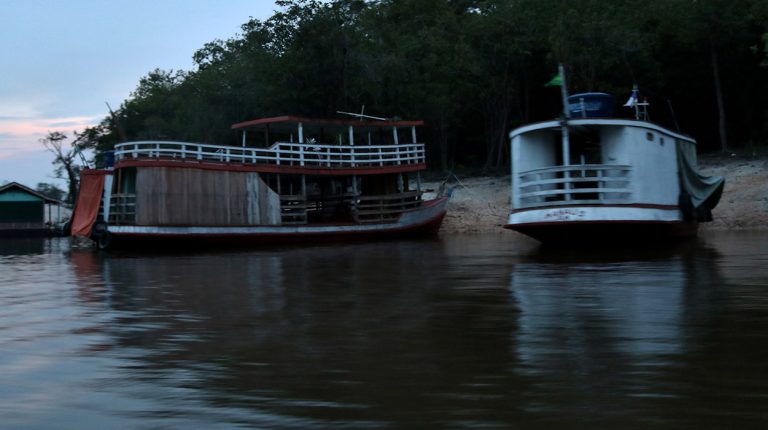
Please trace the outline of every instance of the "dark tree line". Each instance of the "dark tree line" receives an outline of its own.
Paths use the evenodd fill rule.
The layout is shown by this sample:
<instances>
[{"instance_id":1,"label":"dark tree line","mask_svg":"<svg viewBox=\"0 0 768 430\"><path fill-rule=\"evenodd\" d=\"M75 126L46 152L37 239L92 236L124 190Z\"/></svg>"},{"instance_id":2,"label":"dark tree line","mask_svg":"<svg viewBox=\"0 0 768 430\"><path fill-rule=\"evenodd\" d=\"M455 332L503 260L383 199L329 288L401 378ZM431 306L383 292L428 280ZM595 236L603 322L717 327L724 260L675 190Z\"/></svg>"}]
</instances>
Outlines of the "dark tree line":
<instances>
[{"instance_id":1,"label":"dark tree line","mask_svg":"<svg viewBox=\"0 0 768 430\"><path fill-rule=\"evenodd\" d=\"M338 0L323 2L312 0L278 0L279 10L266 21L252 19L243 24L241 33L227 40L214 40L193 53L195 67L188 71L154 70L141 79L135 91L92 132L100 135L98 149L108 149L121 140L167 139L224 144L236 142L230 124L248 119L285 114L335 118L337 111L359 111L364 106L368 114L426 120L421 139L428 143L429 158L434 169L465 167L497 169L508 164L507 135L511 128L527 122L557 117L561 108L559 90L544 87L561 61L567 68L569 92L603 91L615 94L621 103L636 83L651 103L652 120L695 136L704 152L765 145L768 140L768 6L767 0L611 0Z\"/></svg>"}]
</instances>

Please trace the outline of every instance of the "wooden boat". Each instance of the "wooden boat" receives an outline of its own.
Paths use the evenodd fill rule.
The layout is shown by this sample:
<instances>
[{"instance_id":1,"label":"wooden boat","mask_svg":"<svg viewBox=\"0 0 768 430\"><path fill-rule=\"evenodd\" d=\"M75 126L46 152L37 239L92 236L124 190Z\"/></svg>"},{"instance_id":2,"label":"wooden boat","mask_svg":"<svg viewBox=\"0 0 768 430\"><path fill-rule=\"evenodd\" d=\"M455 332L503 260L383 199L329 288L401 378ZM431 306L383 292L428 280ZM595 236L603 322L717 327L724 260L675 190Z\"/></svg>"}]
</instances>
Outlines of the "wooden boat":
<instances>
[{"instance_id":1,"label":"wooden boat","mask_svg":"<svg viewBox=\"0 0 768 430\"><path fill-rule=\"evenodd\" d=\"M72 234L92 238L102 247L154 240L158 241L217 242L242 245L290 241L386 238L436 234L445 215L447 196L423 200L419 173L426 169L424 143L417 143L416 130L424 122L359 119L316 119L293 116L281 116L236 123L231 128L239 134L237 146L165 141L142 141L122 143L115 146L113 168L86 170L81 175L81 187L73 220Z\"/></svg>"},{"instance_id":2,"label":"wooden boat","mask_svg":"<svg viewBox=\"0 0 768 430\"><path fill-rule=\"evenodd\" d=\"M723 178L701 176L696 169L696 141L692 138L647 121L647 103L628 102L635 111L635 119L613 118L614 97L603 93L586 93L567 97L566 118L527 125L511 131L512 208L505 228L515 230L545 243L574 243L583 245L595 242L612 242L629 244L657 241L694 235L699 222L712 221L711 211L718 203L724 184Z\"/></svg>"}]
</instances>

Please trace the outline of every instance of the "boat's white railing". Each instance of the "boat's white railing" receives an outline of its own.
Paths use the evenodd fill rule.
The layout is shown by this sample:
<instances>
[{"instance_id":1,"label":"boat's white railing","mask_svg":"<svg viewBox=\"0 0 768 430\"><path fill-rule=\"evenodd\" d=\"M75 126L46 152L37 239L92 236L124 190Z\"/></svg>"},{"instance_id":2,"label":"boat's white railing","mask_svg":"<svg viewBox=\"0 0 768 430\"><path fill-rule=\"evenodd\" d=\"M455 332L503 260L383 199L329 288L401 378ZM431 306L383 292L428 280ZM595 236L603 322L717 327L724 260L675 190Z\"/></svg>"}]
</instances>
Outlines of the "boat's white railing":
<instances>
[{"instance_id":1,"label":"boat's white railing","mask_svg":"<svg viewBox=\"0 0 768 430\"><path fill-rule=\"evenodd\" d=\"M572 204L576 201L581 204L629 203L632 197L631 166L627 165L618 165L586 164L584 165L558 166L542 168L521 172L517 176L517 193L516 206L523 208L529 207Z\"/></svg>"},{"instance_id":2,"label":"boat's white railing","mask_svg":"<svg viewBox=\"0 0 768 430\"><path fill-rule=\"evenodd\" d=\"M391 145L333 145L290 143L279 142L268 148L260 148L216 145L169 141L138 141L118 144L115 148L116 160L147 158L156 159L174 159L184 161L213 162L325 168L348 168L393 166L425 163L425 144L415 143Z\"/></svg>"}]
</instances>

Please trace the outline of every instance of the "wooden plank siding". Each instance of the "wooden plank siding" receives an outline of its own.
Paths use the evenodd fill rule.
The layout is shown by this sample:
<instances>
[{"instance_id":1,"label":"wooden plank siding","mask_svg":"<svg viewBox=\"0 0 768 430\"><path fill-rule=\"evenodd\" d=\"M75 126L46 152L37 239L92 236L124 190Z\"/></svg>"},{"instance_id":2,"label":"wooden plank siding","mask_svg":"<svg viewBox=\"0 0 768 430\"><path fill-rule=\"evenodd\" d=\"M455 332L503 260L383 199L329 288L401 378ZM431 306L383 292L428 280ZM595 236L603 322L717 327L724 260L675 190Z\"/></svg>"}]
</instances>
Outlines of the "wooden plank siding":
<instances>
[{"instance_id":1,"label":"wooden plank siding","mask_svg":"<svg viewBox=\"0 0 768 430\"><path fill-rule=\"evenodd\" d=\"M280 225L280 199L255 172L237 172L165 167L137 168L136 185L136 225L234 226L239 225Z\"/></svg>"}]
</instances>

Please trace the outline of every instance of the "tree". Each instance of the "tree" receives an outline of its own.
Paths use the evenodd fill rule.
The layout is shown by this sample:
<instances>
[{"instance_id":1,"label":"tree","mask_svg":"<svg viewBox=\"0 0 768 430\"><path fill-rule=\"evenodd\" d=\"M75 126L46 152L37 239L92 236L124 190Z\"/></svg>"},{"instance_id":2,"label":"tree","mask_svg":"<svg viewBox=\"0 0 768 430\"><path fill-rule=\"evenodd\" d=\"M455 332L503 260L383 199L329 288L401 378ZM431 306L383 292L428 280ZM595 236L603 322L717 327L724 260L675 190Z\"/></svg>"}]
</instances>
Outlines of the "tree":
<instances>
[{"instance_id":1,"label":"tree","mask_svg":"<svg viewBox=\"0 0 768 430\"><path fill-rule=\"evenodd\" d=\"M768 67L768 33L764 33L762 37L762 40L764 44L763 51L766 56L761 62L761 66L766 67Z\"/></svg>"},{"instance_id":2,"label":"tree","mask_svg":"<svg viewBox=\"0 0 768 430\"><path fill-rule=\"evenodd\" d=\"M93 142L97 154L127 139L171 139L220 144L235 143L230 124L248 119L285 114L326 117L335 115L337 110L358 111L363 104L369 113L426 120L423 136L431 168L447 169L460 165L498 169L509 162L508 131L519 124L554 118L561 109L560 95L542 87L552 76L559 61L567 65L569 90L628 94L633 83L652 101L652 119L668 127L678 122L699 141L701 149L714 148L719 139L727 149L726 130L732 145L768 139L768 82L762 65L768 52L768 1L682 0L648 0L640 7L632 0L333 0L279 0L277 13L263 21L251 19L241 26L241 33L227 40L213 40L193 54L193 71L153 71L139 81L136 90L98 126L101 130L81 139ZM670 98L681 111L674 115L667 110Z\"/></svg>"},{"instance_id":3,"label":"tree","mask_svg":"<svg viewBox=\"0 0 768 430\"><path fill-rule=\"evenodd\" d=\"M529 77L532 60L543 51L545 32L539 18L540 2L528 0L487 0L479 4L475 13L469 14L468 24L465 28L470 37L475 57L473 63L473 81L480 83L474 92L478 98L478 109L482 114L482 132L484 143L484 169L497 169L508 163L507 140L511 124L530 120L527 103L530 87Z\"/></svg>"},{"instance_id":4,"label":"tree","mask_svg":"<svg viewBox=\"0 0 768 430\"><path fill-rule=\"evenodd\" d=\"M36 191L46 196L56 200L63 200L65 195L65 191L60 189L60 188L53 184L47 183L38 183L36 187Z\"/></svg>"},{"instance_id":5,"label":"tree","mask_svg":"<svg viewBox=\"0 0 768 430\"><path fill-rule=\"evenodd\" d=\"M167 71L156 69L140 79L136 89L131 93L131 97L122 104L118 116L111 115L110 124L115 128L115 132L122 133L121 139L161 139L165 138L182 139L187 138L185 125L175 121L176 115L188 101L188 97L180 91L180 87L187 77L187 73L182 71Z\"/></svg>"},{"instance_id":6,"label":"tree","mask_svg":"<svg viewBox=\"0 0 768 430\"><path fill-rule=\"evenodd\" d=\"M461 112L473 103L468 103L477 89L477 82L472 78L474 52L463 30L470 9L464 4L443 0L382 0L364 16L363 31L367 36L366 49L370 56L366 69L368 74L365 91L380 109L385 108L394 114L424 119L427 125L430 160L437 161L440 171L447 171L458 153L465 151L458 143L464 143L458 132L464 119Z\"/></svg>"},{"instance_id":7,"label":"tree","mask_svg":"<svg viewBox=\"0 0 768 430\"><path fill-rule=\"evenodd\" d=\"M62 178L68 180L68 186L67 203L73 203L77 190L80 170L83 167L77 163L77 159L82 155L85 145L76 139L67 146L65 142L68 138L66 134L58 131L50 132L45 138L39 139L45 148L55 156L52 164L56 166L55 173L57 178Z\"/></svg>"},{"instance_id":8,"label":"tree","mask_svg":"<svg viewBox=\"0 0 768 430\"><path fill-rule=\"evenodd\" d=\"M738 92L749 86L744 85L750 59L754 55L750 50L759 42L760 28L765 29L765 24L760 25L764 0L746 0L735 2L724 0L675 0L662 3L660 11L666 25L665 32L669 34L678 52L692 52L696 54L695 60L701 66L701 70L688 70L688 78L706 78L711 82L709 91L714 95L720 151L725 152L730 150L729 138L730 130L737 127L729 127L731 114L726 115L735 105L729 101L740 98Z\"/></svg>"}]
</instances>

